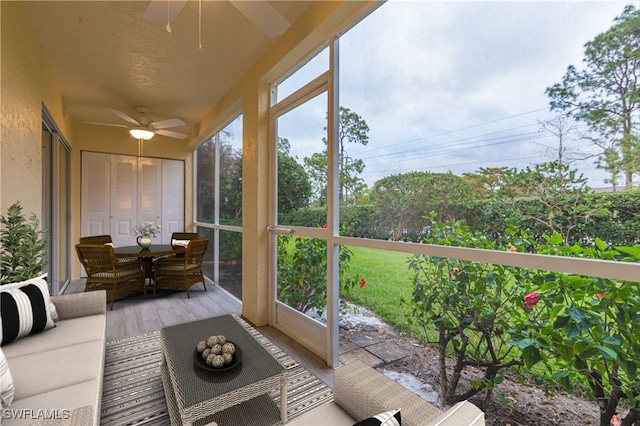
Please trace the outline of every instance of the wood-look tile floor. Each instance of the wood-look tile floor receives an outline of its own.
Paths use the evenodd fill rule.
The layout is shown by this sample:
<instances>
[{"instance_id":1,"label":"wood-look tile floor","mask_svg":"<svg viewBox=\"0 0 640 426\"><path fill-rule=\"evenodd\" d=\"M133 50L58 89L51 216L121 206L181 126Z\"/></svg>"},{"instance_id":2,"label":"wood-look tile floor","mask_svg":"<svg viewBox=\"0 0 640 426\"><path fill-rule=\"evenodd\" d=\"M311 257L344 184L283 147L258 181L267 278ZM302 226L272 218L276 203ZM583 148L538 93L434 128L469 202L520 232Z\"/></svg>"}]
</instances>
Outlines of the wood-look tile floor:
<instances>
[{"instance_id":1,"label":"wood-look tile floor","mask_svg":"<svg viewBox=\"0 0 640 426\"><path fill-rule=\"evenodd\" d=\"M241 303L219 287L208 285L206 292L201 283L190 287L191 298L187 298L186 291L165 289L153 297L153 290L148 290L146 298L141 294L126 297L116 300L111 311L107 310L107 341L111 341L157 331L166 326L209 317L227 314L236 314L241 315ZM333 388L333 370L327 366L326 362L289 337L273 327L264 326L257 329L329 386ZM70 283L65 293L74 293L84 291L84 280L77 280Z\"/></svg>"}]
</instances>

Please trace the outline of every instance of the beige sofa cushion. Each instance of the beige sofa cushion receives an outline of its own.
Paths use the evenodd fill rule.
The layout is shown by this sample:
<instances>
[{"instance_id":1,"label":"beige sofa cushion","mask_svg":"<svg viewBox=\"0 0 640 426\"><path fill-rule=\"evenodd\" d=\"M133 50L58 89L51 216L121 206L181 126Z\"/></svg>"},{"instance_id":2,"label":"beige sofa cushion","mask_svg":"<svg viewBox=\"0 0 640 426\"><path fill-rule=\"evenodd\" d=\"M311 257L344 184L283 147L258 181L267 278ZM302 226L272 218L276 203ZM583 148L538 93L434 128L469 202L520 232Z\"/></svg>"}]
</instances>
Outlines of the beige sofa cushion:
<instances>
[{"instance_id":1,"label":"beige sofa cushion","mask_svg":"<svg viewBox=\"0 0 640 426\"><path fill-rule=\"evenodd\" d=\"M43 346L41 350L29 355L8 358L9 365L14 379L15 389L15 400L19 400L55 390L60 390L78 384L102 379L104 360L104 350L102 346L93 342L89 342L62 348L48 350ZM51 368L53 364L56 368Z\"/></svg>"},{"instance_id":2,"label":"beige sofa cushion","mask_svg":"<svg viewBox=\"0 0 640 426\"><path fill-rule=\"evenodd\" d=\"M96 342L101 340L105 340L106 320L106 315L92 315L92 316L76 318L57 322L54 328L41 333L24 337L14 342L1 346L9 362L9 366L13 372L11 358L22 356L45 350L51 350L88 342Z\"/></svg>"},{"instance_id":3,"label":"beige sofa cushion","mask_svg":"<svg viewBox=\"0 0 640 426\"><path fill-rule=\"evenodd\" d=\"M288 423L288 425L309 426L350 426L357 422L344 411L334 402L326 403L296 418L292 421Z\"/></svg>"}]
</instances>

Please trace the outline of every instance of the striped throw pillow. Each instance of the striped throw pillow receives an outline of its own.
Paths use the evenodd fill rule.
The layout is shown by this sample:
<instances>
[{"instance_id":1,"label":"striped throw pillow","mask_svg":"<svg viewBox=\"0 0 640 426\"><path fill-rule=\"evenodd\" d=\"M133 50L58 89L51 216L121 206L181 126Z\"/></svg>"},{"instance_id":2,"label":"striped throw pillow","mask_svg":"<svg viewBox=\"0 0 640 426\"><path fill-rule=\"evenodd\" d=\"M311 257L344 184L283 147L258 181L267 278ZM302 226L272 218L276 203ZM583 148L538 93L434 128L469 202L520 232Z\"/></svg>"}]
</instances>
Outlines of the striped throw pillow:
<instances>
[{"instance_id":1,"label":"striped throw pillow","mask_svg":"<svg viewBox=\"0 0 640 426\"><path fill-rule=\"evenodd\" d=\"M0 344L5 344L24 336L40 332L54 327L54 323L49 306L51 304L48 285L45 279L30 280L25 283L17 283L0 286Z\"/></svg>"},{"instance_id":2,"label":"striped throw pillow","mask_svg":"<svg viewBox=\"0 0 640 426\"><path fill-rule=\"evenodd\" d=\"M46 291L47 309L48 312L54 322L59 320L57 311L54 303L50 301L49 292L49 288L48 284L46 280L47 276L46 273L42 275L28 280L19 282L11 283L0 286L0 292L4 290L21 287L27 284L35 283Z\"/></svg>"},{"instance_id":3,"label":"striped throw pillow","mask_svg":"<svg viewBox=\"0 0 640 426\"><path fill-rule=\"evenodd\" d=\"M401 426L401 416L400 409L385 412L369 418L355 424L354 426Z\"/></svg>"},{"instance_id":4,"label":"striped throw pillow","mask_svg":"<svg viewBox=\"0 0 640 426\"><path fill-rule=\"evenodd\" d=\"M6 358L4 354L0 348L0 397L1 405L4 406L10 405L13 401L14 397L14 386L13 381Z\"/></svg>"}]
</instances>

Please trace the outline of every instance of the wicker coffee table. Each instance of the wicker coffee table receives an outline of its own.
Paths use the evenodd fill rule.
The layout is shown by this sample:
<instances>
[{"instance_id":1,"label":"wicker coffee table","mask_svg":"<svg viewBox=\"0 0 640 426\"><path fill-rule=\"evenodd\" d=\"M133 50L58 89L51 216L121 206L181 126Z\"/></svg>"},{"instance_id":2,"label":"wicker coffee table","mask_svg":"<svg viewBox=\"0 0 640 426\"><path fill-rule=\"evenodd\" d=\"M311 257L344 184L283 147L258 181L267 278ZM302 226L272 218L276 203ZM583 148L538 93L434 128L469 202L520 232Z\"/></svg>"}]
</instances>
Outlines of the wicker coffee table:
<instances>
[{"instance_id":1,"label":"wicker coffee table","mask_svg":"<svg viewBox=\"0 0 640 426\"><path fill-rule=\"evenodd\" d=\"M163 328L161 332L162 350L162 378L172 425L190 425L197 421L235 406L244 413L260 403L255 402L267 400L273 409L274 404L267 394L275 389L280 389L280 419L283 423L287 423L287 385L286 368L231 315L225 315L197 321L180 324ZM211 335L223 335L242 349L242 360L240 365L227 371L213 372L205 370L195 364L194 351L199 341L204 340Z\"/></svg>"}]
</instances>

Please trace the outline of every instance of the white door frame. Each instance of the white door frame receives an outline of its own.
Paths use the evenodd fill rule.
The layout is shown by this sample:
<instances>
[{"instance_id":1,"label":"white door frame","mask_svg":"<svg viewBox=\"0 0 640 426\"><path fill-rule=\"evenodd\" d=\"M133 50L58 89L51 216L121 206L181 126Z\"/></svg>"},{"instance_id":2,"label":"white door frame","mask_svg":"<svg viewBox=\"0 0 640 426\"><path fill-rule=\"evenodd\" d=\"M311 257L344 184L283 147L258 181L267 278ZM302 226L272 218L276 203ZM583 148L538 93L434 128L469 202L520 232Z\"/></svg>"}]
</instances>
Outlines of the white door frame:
<instances>
[{"instance_id":1,"label":"white door frame","mask_svg":"<svg viewBox=\"0 0 640 426\"><path fill-rule=\"evenodd\" d=\"M339 246L334 243L334 236L339 236L337 191L335 190L338 180L336 140L338 128L335 124L338 116L338 83L336 74L330 70L337 70L338 47L337 38L330 45L330 69L303 87L279 102L275 103L275 90L272 94L273 99L270 118L270 142L272 148L270 162L270 218L269 222L270 278L269 296L270 300L270 324L290 336L325 360L330 367L334 368L338 366L339 343L338 328L339 300ZM327 204L328 212L326 229L280 226L277 222L277 196L278 192L277 181L278 170L277 163L277 121L279 117L325 92L327 93L327 158L329 159L327 167ZM279 234L294 234L300 237L325 239L327 243L327 281L326 325L296 310L277 300L277 239Z\"/></svg>"}]
</instances>

